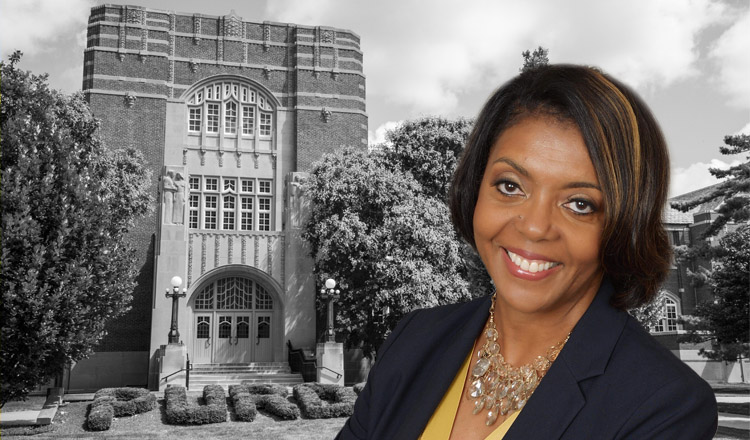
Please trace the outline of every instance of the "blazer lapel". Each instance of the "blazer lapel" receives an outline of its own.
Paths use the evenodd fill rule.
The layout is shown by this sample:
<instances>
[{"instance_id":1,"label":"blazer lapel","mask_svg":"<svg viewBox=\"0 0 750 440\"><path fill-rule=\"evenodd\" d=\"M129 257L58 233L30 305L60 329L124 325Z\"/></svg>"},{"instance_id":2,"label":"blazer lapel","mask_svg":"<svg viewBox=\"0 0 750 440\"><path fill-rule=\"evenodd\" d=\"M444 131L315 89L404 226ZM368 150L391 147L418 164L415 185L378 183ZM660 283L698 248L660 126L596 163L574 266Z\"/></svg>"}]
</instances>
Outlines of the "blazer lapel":
<instances>
[{"instance_id":1,"label":"blazer lapel","mask_svg":"<svg viewBox=\"0 0 750 440\"><path fill-rule=\"evenodd\" d=\"M572 331L570 338L554 363L505 436L505 440L534 438L547 439L559 439L587 401L578 384L583 380L603 374L613 350L625 326L627 314L610 306L609 302L614 290L610 282L605 278L594 300Z\"/></svg>"},{"instance_id":2,"label":"blazer lapel","mask_svg":"<svg viewBox=\"0 0 750 440\"><path fill-rule=\"evenodd\" d=\"M441 350L429 359L426 359L422 367L427 374L421 376L418 384L413 387L413 392L419 396L418 403L406 409L408 413L402 420L393 437L399 439L415 439L420 436L428 422L473 346L477 337L482 330L489 315L491 295L477 301L472 310L467 310L462 324L456 326L456 330L450 337L440 341Z\"/></svg>"}]
</instances>

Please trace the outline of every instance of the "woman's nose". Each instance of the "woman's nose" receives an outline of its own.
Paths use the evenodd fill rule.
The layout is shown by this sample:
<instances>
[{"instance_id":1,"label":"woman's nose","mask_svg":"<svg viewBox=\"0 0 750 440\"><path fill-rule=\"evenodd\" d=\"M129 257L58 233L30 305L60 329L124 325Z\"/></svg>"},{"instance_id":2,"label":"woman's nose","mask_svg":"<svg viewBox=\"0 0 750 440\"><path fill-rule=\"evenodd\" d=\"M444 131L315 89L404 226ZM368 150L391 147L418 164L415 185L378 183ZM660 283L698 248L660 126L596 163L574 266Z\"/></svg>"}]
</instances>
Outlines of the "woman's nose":
<instances>
[{"instance_id":1,"label":"woman's nose","mask_svg":"<svg viewBox=\"0 0 750 440\"><path fill-rule=\"evenodd\" d=\"M552 204L539 198L538 200L529 200L520 207L515 223L518 231L526 238L531 241L547 240L553 238L554 234L553 213L554 210Z\"/></svg>"}]
</instances>

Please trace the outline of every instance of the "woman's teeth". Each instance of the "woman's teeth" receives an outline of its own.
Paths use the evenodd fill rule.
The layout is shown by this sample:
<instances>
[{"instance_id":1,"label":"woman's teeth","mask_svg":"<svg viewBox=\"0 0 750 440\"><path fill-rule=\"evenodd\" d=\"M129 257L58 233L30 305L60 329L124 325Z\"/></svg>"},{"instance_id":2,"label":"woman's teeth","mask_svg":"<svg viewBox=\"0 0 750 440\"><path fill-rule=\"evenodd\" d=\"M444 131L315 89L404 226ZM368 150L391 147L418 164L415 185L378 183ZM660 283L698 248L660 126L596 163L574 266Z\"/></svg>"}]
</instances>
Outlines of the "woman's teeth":
<instances>
[{"instance_id":1,"label":"woman's teeth","mask_svg":"<svg viewBox=\"0 0 750 440\"><path fill-rule=\"evenodd\" d=\"M512 252L505 250L513 263L518 266L523 270L532 273L534 273L548 270L561 263L537 260L528 260Z\"/></svg>"}]
</instances>

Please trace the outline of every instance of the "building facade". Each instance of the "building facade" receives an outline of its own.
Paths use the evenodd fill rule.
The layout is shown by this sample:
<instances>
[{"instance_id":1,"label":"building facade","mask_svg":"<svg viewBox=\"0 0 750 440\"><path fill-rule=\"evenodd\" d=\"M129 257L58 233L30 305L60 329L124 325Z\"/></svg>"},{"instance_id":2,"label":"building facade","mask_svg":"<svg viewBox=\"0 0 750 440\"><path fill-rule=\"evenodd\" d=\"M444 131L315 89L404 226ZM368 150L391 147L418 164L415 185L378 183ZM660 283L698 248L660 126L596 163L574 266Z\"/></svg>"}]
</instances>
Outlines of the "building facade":
<instances>
[{"instance_id":1,"label":"building facade","mask_svg":"<svg viewBox=\"0 0 750 440\"><path fill-rule=\"evenodd\" d=\"M133 148L142 152L153 175L153 192L157 201L153 215L140 221L129 237L136 248L140 272L131 311L108 327L108 335L92 357L73 366L66 386L73 390L87 390L110 386L131 385L157 387L159 350L168 340L172 300L164 296L172 278L179 275L187 298L179 300L179 334L194 363L286 362L287 340L295 347L313 347L316 341L315 280L310 259L298 232L307 204L300 184L311 164L325 154L346 145L367 148L367 121L362 54L359 37L351 31L327 27L247 21L232 11L224 16L179 13L132 6L104 5L91 8L84 62L83 91L95 116L101 119L101 139L110 148Z\"/></svg>"},{"instance_id":2,"label":"building facade","mask_svg":"<svg viewBox=\"0 0 750 440\"><path fill-rule=\"evenodd\" d=\"M661 318L655 327L650 329L657 340L670 350L705 379L714 382L733 382L748 381L750 377L750 361L746 359L732 364L709 360L698 353L701 348L711 349L710 343L694 344L680 342L681 337L687 333L682 323L682 319L694 314L696 308L700 303L713 301L714 297L710 285L695 282L695 275L706 274L712 267L712 261L705 259L697 259L692 261L674 261L669 276L660 289L665 301ZM694 246L706 239L710 245L717 245L721 237L741 226L730 222L715 237L703 238L703 234L718 216L716 210L721 206L723 199L719 198L699 205L687 212L681 212L668 205L665 210L663 221L672 246ZM707 195L714 190L716 186L709 186L672 198L669 202L678 202L692 200Z\"/></svg>"}]
</instances>

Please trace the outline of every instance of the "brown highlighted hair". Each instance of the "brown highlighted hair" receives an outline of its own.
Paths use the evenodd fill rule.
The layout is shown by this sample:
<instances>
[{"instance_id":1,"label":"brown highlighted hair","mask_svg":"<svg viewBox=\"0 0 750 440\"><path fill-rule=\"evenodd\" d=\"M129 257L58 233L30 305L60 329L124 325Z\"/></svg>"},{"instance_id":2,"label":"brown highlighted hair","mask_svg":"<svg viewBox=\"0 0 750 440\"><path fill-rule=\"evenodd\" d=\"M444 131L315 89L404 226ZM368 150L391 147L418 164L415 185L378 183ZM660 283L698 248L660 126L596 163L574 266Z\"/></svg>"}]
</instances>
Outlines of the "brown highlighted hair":
<instances>
[{"instance_id":1,"label":"brown highlighted hair","mask_svg":"<svg viewBox=\"0 0 750 440\"><path fill-rule=\"evenodd\" d=\"M524 72L499 88L485 104L477 119L456 170L449 195L449 201L453 223L460 235L474 247L473 215L490 150L502 132L527 116L549 116L575 124L581 132L603 192L605 222L600 245L601 264L605 273L615 286L614 306L624 309L640 306L653 298L670 269L672 250L662 223L662 212L666 202L669 179L669 162L666 144L657 122L648 108L634 92L613 78L593 68L573 65L549 65Z\"/></svg>"}]
</instances>

